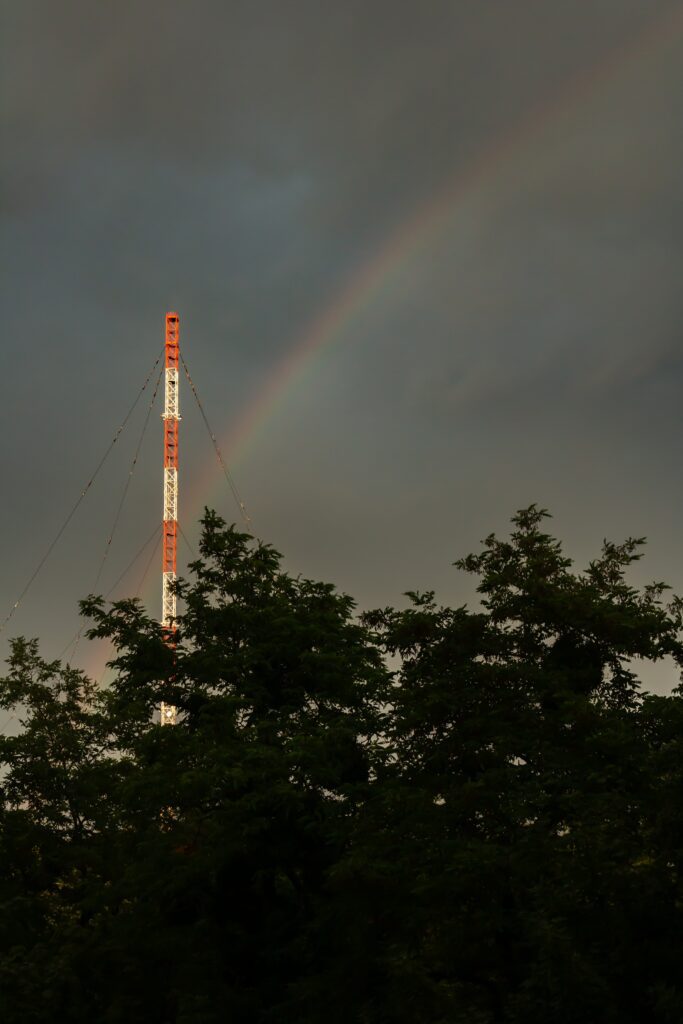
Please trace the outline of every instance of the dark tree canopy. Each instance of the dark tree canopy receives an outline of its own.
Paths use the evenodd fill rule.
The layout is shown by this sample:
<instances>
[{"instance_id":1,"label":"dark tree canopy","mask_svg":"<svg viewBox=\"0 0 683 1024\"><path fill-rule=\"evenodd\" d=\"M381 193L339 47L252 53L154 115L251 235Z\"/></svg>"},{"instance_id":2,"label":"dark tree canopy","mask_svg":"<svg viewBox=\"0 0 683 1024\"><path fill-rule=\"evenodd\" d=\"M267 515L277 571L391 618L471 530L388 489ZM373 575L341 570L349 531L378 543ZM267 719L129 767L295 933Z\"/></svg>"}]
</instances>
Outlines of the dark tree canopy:
<instances>
[{"instance_id":1,"label":"dark tree canopy","mask_svg":"<svg viewBox=\"0 0 683 1024\"><path fill-rule=\"evenodd\" d=\"M640 664L669 656L683 667L682 605L659 583L638 591L625 578L643 543L607 544L585 571L575 571L557 541L543 531L544 513L532 507L516 515L509 539L486 538L482 551L456 564L479 579L480 608L442 608L431 593L408 593L409 607L356 614L354 602L328 585L288 575L276 553L206 512L200 558L178 588L183 608L173 649L137 601L83 601L94 635L114 641L114 681L101 691L82 672L41 658L37 641L16 639L0 691L0 707L17 711L23 730L0 739L0 1018L4 1023L171 1024L498 1024L676 1024L683 1019L683 893L683 699L679 688L669 697L649 696L638 681ZM161 729L156 711L162 698L179 708L178 725Z\"/></svg>"}]
</instances>

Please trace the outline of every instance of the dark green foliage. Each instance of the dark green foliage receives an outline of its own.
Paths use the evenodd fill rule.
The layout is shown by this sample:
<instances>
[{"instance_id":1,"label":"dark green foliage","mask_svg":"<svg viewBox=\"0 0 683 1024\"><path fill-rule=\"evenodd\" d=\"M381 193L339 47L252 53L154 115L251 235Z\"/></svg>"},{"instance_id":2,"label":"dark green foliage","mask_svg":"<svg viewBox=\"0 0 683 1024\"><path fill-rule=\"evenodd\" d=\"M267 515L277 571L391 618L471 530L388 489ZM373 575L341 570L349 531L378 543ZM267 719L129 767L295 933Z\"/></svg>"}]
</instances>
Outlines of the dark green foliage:
<instances>
[{"instance_id":1,"label":"dark green foliage","mask_svg":"<svg viewBox=\"0 0 683 1024\"><path fill-rule=\"evenodd\" d=\"M0 681L0 707L21 708L22 734L1 739L2 785L0 852L0 1018L4 1023L88 1022L324 1024L673 1023L683 1018L681 868L683 837L683 700L643 694L635 670L638 662L670 656L683 665L680 601L664 604L662 584L636 591L624 578L641 542L609 545L584 573L573 572L558 543L542 531L543 513L533 507L517 515L510 540L487 539L482 552L457 564L480 580L481 610L438 607L432 594L409 594L409 608L355 615L353 602L327 585L287 576L276 553L206 513L200 559L179 591L185 603L174 650L136 602L84 601L94 636L110 637L117 649L115 682L101 693L78 671L42 660L35 641L15 640L8 677ZM178 725L160 729L153 716L162 698L178 705Z\"/></svg>"}]
</instances>

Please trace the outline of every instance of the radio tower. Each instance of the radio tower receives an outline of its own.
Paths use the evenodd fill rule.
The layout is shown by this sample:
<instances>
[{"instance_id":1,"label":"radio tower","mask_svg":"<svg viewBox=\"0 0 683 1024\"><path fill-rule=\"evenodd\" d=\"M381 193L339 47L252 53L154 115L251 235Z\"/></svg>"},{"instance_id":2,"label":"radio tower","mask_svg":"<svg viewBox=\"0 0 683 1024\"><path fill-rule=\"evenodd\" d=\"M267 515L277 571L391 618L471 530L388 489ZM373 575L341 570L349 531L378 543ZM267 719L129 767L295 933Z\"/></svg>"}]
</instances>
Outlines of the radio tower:
<instances>
[{"instance_id":1,"label":"radio tower","mask_svg":"<svg viewBox=\"0 0 683 1024\"><path fill-rule=\"evenodd\" d=\"M177 561L178 467L179 383L179 318L177 313L169 311L166 316L165 351L165 398L163 418L164 424L164 496L163 519L162 586L162 624L170 646L174 643L176 608L176 596L173 585L176 579ZM160 725L175 724L177 711L175 706L161 702L160 711Z\"/></svg>"}]
</instances>

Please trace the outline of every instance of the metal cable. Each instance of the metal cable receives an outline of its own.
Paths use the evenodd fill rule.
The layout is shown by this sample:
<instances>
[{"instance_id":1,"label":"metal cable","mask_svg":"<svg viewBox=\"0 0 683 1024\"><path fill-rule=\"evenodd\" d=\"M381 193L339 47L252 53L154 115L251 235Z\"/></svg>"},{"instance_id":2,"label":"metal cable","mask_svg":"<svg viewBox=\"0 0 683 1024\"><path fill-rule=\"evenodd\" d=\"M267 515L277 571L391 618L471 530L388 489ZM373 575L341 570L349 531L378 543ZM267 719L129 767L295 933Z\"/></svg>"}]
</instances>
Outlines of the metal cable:
<instances>
[{"instance_id":1,"label":"metal cable","mask_svg":"<svg viewBox=\"0 0 683 1024\"><path fill-rule=\"evenodd\" d=\"M142 430L128 474L105 548L92 593L96 592L118 524L137 463L158 391L163 371L162 369L159 374L148 408Z\"/></svg>"},{"instance_id":2,"label":"metal cable","mask_svg":"<svg viewBox=\"0 0 683 1024\"><path fill-rule=\"evenodd\" d=\"M154 530L134 556L120 575L116 581L104 596L105 601L111 596L118 587L121 582L137 562L152 541L157 537L157 544L153 550L152 558L158 546L158 540L160 539L161 525L157 525ZM74 635L58 656L58 660L62 659L66 653L78 639L79 635L83 628L82 626L78 634Z\"/></svg>"},{"instance_id":3,"label":"metal cable","mask_svg":"<svg viewBox=\"0 0 683 1024\"><path fill-rule=\"evenodd\" d=\"M117 528L144 439L148 427L151 414L156 399L163 372L163 368L159 373L155 387L146 414L142 429L123 489L101 560L91 593L96 593L109 553L114 536ZM71 659L75 658L84 627L82 625L76 639Z\"/></svg>"},{"instance_id":4,"label":"metal cable","mask_svg":"<svg viewBox=\"0 0 683 1024\"><path fill-rule=\"evenodd\" d=\"M251 518L241 497L235 482L228 469L220 449L215 435L211 428L194 383L191 377L186 363L181 352L180 357L184 371L216 453L217 457L233 496L240 510L240 513L249 533L253 536L254 534Z\"/></svg>"},{"instance_id":5,"label":"metal cable","mask_svg":"<svg viewBox=\"0 0 683 1024\"><path fill-rule=\"evenodd\" d=\"M106 600L111 596L128 573L133 567L152 541L156 538L157 542L153 549L138 589L138 595L154 556L157 552L161 535L161 525L157 525L154 530L134 556L109 590L104 596ZM76 634L69 642L58 657L60 661L78 638ZM16 715L12 714L0 728L2 734L12 719L16 719Z\"/></svg>"},{"instance_id":6,"label":"metal cable","mask_svg":"<svg viewBox=\"0 0 683 1024\"><path fill-rule=\"evenodd\" d=\"M161 526L158 526L156 532L158 532L157 542L154 546L141 578L136 592L135 597L139 598L141 592L153 561L158 551L160 540L161 542Z\"/></svg>"},{"instance_id":7,"label":"metal cable","mask_svg":"<svg viewBox=\"0 0 683 1024\"><path fill-rule=\"evenodd\" d=\"M196 559L197 555L192 545L189 541L182 528L179 521L178 523L178 529L184 542L193 558Z\"/></svg>"},{"instance_id":8,"label":"metal cable","mask_svg":"<svg viewBox=\"0 0 683 1024\"><path fill-rule=\"evenodd\" d=\"M5 618L0 624L0 633L2 633L11 619L57 544L98 475L136 407L140 398L146 389L161 358L164 351L163 347L136 398L114 436L108 447L79 496L21 592Z\"/></svg>"},{"instance_id":9,"label":"metal cable","mask_svg":"<svg viewBox=\"0 0 683 1024\"><path fill-rule=\"evenodd\" d=\"M157 547L160 533L162 528L159 523L145 542L117 580L104 596L107 600L117 588L123 579L132 568L154 538L157 537L157 544L154 549L153 554Z\"/></svg>"}]
</instances>

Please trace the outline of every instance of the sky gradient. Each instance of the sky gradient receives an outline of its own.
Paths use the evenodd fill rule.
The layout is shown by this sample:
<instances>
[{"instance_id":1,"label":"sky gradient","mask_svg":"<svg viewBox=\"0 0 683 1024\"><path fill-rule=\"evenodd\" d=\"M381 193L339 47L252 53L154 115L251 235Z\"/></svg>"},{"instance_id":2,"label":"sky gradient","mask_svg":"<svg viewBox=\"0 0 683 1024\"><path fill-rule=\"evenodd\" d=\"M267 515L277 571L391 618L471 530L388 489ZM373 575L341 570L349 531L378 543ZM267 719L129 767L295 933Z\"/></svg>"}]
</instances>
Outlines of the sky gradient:
<instances>
[{"instance_id":1,"label":"sky gradient","mask_svg":"<svg viewBox=\"0 0 683 1024\"><path fill-rule=\"evenodd\" d=\"M405 589L434 588L446 602L468 599L473 585L450 565L531 501L548 507L569 555L584 565L605 537L648 536L648 550L633 579L664 579L683 592L681 450L683 167L683 7L678 0L505 0L436 2L158 2L2 3L2 170L3 354L2 396L3 562L0 617L4 617L110 441L159 351L166 309L180 312L182 350L258 534L282 551L289 570L332 581L367 606L400 603ZM92 587L146 411L144 398L112 457L6 631L40 636L54 657L77 629L76 601ZM186 387L182 394L180 516L191 544L204 503L233 520L238 515ZM157 404L99 588L107 590L161 515L161 428ZM160 589L155 562L141 591L156 615ZM95 671L98 654L83 646L78 660ZM144 559L119 592L137 590ZM666 667L651 683L663 689L675 681Z\"/></svg>"}]
</instances>

